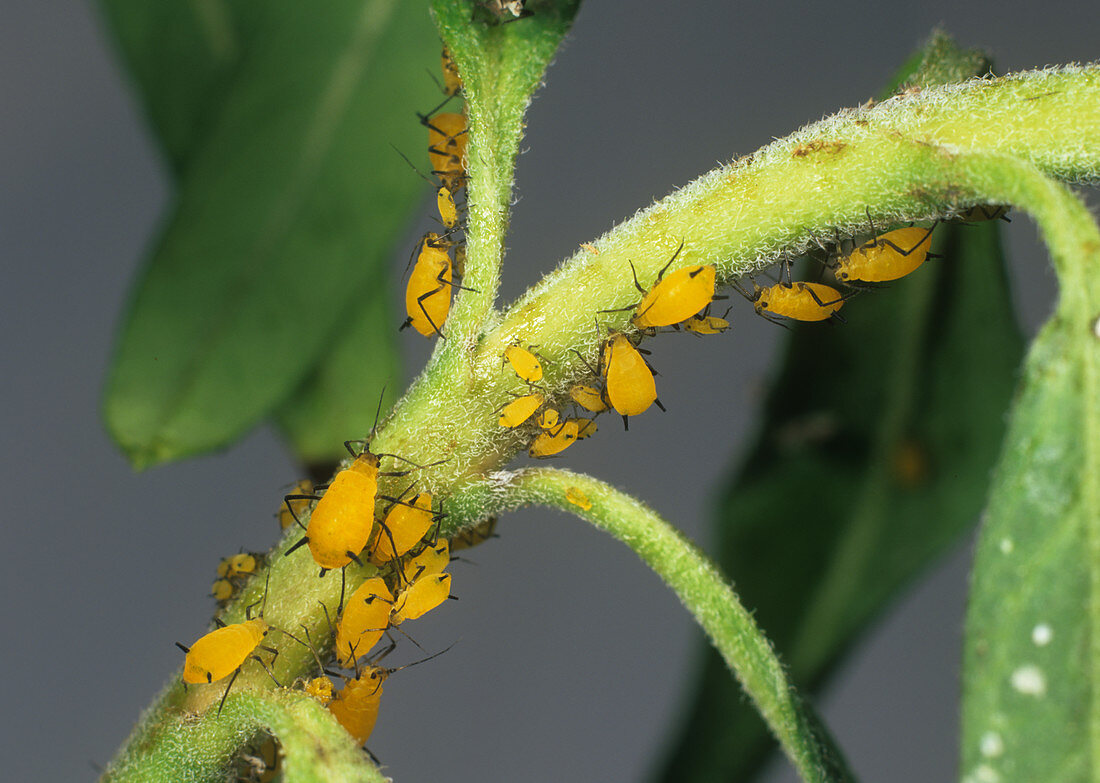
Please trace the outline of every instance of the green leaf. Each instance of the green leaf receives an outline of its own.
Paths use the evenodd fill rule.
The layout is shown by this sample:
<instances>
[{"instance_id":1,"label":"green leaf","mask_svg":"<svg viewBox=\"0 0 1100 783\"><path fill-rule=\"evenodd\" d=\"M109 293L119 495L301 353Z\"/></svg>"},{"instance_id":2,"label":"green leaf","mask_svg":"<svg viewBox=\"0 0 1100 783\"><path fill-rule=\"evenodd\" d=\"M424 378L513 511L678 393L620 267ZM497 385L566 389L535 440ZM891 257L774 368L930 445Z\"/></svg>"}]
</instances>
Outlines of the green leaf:
<instances>
[{"instance_id":1,"label":"green leaf","mask_svg":"<svg viewBox=\"0 0 1100 783\"><path fill-rule=\"evenodd\" d=\"M263 12L262 6L229 3L224 0L162 0L155 2L140 0L101 0L102 9L119 51L141 96L144 110L173 174L178 177L183 173L188 158L205 138L210 124L215 120L225 94L249 44L248 35L255 22L246 16Z\"/></svg>"},{"instance_id":2,"label":"green leaf","mask_svg":"<svg viewBox=\"0 0 1100 783\"><path fill-rule=\"evenodd\" d=\"M962 772L964 781L1083 783L1100 779L1100 276L1100 233L1087 209L1063 187L1032 171L1005 171L1005 181L1030 203L1054 256L1062 293L1055 314L1042 330L1030 350L1003 453L996 471L976 553L968 611L963 684Z\"/></svg>"},{"instance_id":3,"label":"green leaf","mask_svg":"<svg viewBox=\"0 0 1100 783\"><path fill-rule=\"evenodd\" d=\"M381 408L383 413L391 406L400 390L401 367L393 345L397 324L387 303L389 292L372 282L363 297L357 299L348 318L347 328L314 372L301 387L275 411L276 422L297 456L308 465L323 465L347 456L342 443L349 438L367 437L374 425L379 402L384 387L389 389Z\"/></svg>"},{"instance_id":4,"label":"green leaf","mask_svg":"<svg viewBox=\"0 0 1100 783\"><path fill-rule=\"evenodd\" d=\"M388 262L394 241L424 184L390 148L391 142L410 150L424 146L426 135L413 114L438 102L438 92L424 69L437 67L438 46L425 5L394 0L343 0L328 5L324 14L285 0L249 10L254 25L211 128L186 156L175 209L137 286L116 350L105 407L109 430L135 463L145 465L201 452L230 443L284 401L348 332L349 313L386 301L372 292L389 289ZM361 356L362 368L342 382L378 388L378 369L393 367L392 352ZM370 320L372 329L388 319Z\"/></svg>"}]
</instances>

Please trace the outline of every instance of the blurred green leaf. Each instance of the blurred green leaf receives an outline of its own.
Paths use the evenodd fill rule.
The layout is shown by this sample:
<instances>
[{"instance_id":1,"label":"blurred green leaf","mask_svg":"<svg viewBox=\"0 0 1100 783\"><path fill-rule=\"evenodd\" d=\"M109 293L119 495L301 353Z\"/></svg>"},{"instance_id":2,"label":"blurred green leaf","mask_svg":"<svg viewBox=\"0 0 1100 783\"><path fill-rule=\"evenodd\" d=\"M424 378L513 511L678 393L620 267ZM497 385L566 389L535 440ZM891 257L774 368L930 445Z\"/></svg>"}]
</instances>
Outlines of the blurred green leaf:
<instances>
[{"instance_id":1,"label":"blurred green leaf","mask_svg":"<svg viewBox=\"0 0 1100 783\"><path fill-rule=\"evenodd\" d=\"M1061 290L1056 310L1031 347L976 550L968 609L963 681L962 763L963 781L1086 783L1100 778L1100 459L1100 280L1095 273L1100 256L1100 235L1087 209L1064 189L1063 203L1052 203L1038 220L1054 255Z\"/></svg>"},{"instance_id":2,"label":"blurred green leaf","mask_svg":"<svg viewBox=\"0 0 1100 783\"><path fill-rule=\"evenodd\" d=\"M227 86L218 85L210 64L198 71L206 90L167 89L180 100L179 128L164 131L174 114L162 106L148 42L121 42L138 75L155 128L166 135L165 150L182 167L175 208L138 283L116 349L104 407L110 431L136 464L146 465L221 447L244 433L297 390L319 412L316 421L330 424L325 389L339 384L373 398L395 364L391 342L354 332L353 324L376 330L400 320L387 312L370 316L358 308L385 307L391 282L388 267L393 244L423 190L423 183L389 147L392 142L410 151L423 147L426 135L413 114L438 103L439 93L425 70L437 67L439 45L424 3L389 0L343 0L326 5L325 14L298 3L280 0L231 6L246 34ZM184 57L167 46L165 72L178 80L188 58L198 58L201 42L189 27ZM114 24L119 34L151 35L166 23L153 13L140 25ZM297 415L290 436L296 444L311 422ZM346 373L337 378L327 358L339 350ZM370 343L373 352L354 361L354 346ZM346 438L360 433L350 421L337 428ZM221 91L220 110L213 112L205 102ZM303 385L312 373L324 387L312 390ZM200 117L214 117L199 139Z\"/></svg>"},{"instance_id":3,"label":"blurred green leaf","mask_svg":"<svg viewBox=\"0 0 1100 783\"><path fill-rule=\"evenodd\" d=\"M383 386L387 389L381 410L387 411L400 393L401 366L392 344L400 322L394 320L387 302L390 291L372 284L372 292L356 300L348 317L346 330L334 343L313 375L275 411L276 422L298 457L307 464L320 466L319 475L326 477L332 472L330 463L346 456L343 444L344 440L368 437L374 424Z\"/></svg>"},{"instance_id":4,"label":"blurred green leaf","mask_svg":"<svg viewBox=\"0 0 1100 783\"><path fill-rule=\"evenodd\" d=\"M719 561L790 669L792 680L802 689L817 689L858 635L906 584L976 521L1004 430L1004 419L1023 345L1013 317L996 224L944 225L937 228L936 247L944 256L887 289L858 296L844 308L849 324L834 329L797 325L765 406L759 437L719 506ZM725 677L720 660L708 651L688 719L662 773L666 781L732 781L749 780L774 746L762 723ZM988 67L977 54L958 50L947 37L937 33L913 72L899 74L898 82L957 79Z\"/></svg>"},{"instance_id":5,"label":"blurred green leaf","mask_svg":"<svg viewBox=\"0 0 1100 783\"><path fill-rule=\"evenodd\" d=\"M221 0L161 0L157 2L142 0L101 0L102 11L114 37L118 50L142 98L144 110L174 176L179 177L184 170L188 157L205 138L210 125L216 118L226 91L249 43L248 37L256 20L246 19L247 14L263 13L262 7L252 4L238 3L231 5Z\"/></svg>"}]
</instances>

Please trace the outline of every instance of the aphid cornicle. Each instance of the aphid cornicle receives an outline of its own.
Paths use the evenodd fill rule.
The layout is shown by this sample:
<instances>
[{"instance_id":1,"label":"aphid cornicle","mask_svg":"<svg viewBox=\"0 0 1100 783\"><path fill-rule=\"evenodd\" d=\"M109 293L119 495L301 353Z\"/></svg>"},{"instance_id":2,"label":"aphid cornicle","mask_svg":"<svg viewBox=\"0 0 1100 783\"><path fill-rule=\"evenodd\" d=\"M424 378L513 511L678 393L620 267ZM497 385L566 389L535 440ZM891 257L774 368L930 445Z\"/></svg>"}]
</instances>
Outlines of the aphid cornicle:
<instances>
[{"instance_id":1,"label":"aphid cornicle","mask_svg":"<svg viewBox=\"0 0 1100 783\"><path fill-rule=\"evenodd\" d=\"M931 235L935 226L924 228L910 226L885 233L854 249L852 253L836 260L834 272L837 279L845 283L869 283L888 282L902 278L919 268L930 255Z\"/></svg>"},{"instance_id":2,"label":"aphid cornicle","mask_svg":"<svg viewBox=\"0 0 1100 783\"><path fill-rule=\"evenodd\" d=\"M403 555L420 542L432 526L435 517L432 507L432 493L424 492L416 495L410 503L396 502L386 515L371 547L370 561L377 565L385 564Z\"/></svg>"},{"instance_id":3,"label":"aphid cornicle","mask_svg":"<svg viewBox=\"0 0 1100 783\"><path fill-rule=\"evenodd\" d=\"M715 265L697 265L679 268L664 278L665 266L659 273L656 281L637 306L632 322L639 329L650 329L677 324L699 313L714 299L716 275ZM673 263L682 248L682 244L668 263Z\"/></svg>"},{"instance_id":4,"label":"aphid cornicle","mask_svg":"<svg viewBox=\"0 0 1100 783\"><path fill-rule=\"evenodd\" d=\"M437 234L429 232L422 240L421 247L407 285L405 298L407 317L401 329L411 326L423 336L430 336L434 333L443 336L441 329L449 313L451 301L452 265L447 242Z\"/></svg>"},{"instance_id":5,"label":"aphid cornicle","mask_svg":"<svg viewBox=\"0 0 1100 783\"><path fill-rule=\"evenodd\" d=\"M305 537L287 551L288 555L306 542L315 561L323 570L342 568L354 560L358 561L358 555L368 543L374 524L374 512L378 486L379 458L365 448L347 468L338 472L316 504L307 525ZM287 503L301 496L287 495Z\"/></svg>"},{"instance_id":6,"label":"aphid cornicle","mask_svg":"<svg viewBox=\"0 0 1100 783\"><path fill-rule=\"evenodd\" d=\"M528 383L536 383L543 378L543 370L541 364L536 356L530 351L516 344L505 347L504 354L505 358L519 378Z\"/></svg>"},{"instance_id":7,"label":"aphid cornicle","mask_svg":"<svg viewBox=\"0 0 1100 783\"><path fill-rule=\"evenodd\" d=\"M545 402L545 398L541 394L534 393L515 398L502 409L498 422L500 426L508 428L518 427L528 420Z\"/></svg>"},{"instance_id":8,"label":"aphid cornicle","mask_svg":"<svg viewBox=\"0 0 1100 783\"><path fill-rule=\"evenodd\" d=\"M335 647L337 659L342 666L351 666L355 660L367 654L381 638L389 624L389 619L393 606L394 598L382 577L373 577L364 581L347 600L337 624Z\"/></svg>"},{"instance_id":9,"label":"aphid cornicle","mask_svg":"<svg viewBox=\"0 0 1100 783\"><path fill-rule=\"evenodd\" d=\"M630 340L624 334L614 334L605 341L601 355L601 367L604 374L607 398L612 408L624 417L624 425L628 416L635 416L645 412L655 402L661 407L657 399L654 375L642 355Z\"/></svg>"},{"instance_id":10,"label":"aphid cornicle","mask_svg":"<svg viewBox=\"0 0 1100 783\"><path fill-rule=\"evenodd\" d=\"M751 294L738 285L734 285L742 294L752 302L757 313L774 322L782 324L776 317L784 317L794 320L810 322L826 320L843 306L845 298L839 291L824 284L799 281L787 284L781 283L765 288L754 285L755 292Z\"/></svg>"}]
</instances>

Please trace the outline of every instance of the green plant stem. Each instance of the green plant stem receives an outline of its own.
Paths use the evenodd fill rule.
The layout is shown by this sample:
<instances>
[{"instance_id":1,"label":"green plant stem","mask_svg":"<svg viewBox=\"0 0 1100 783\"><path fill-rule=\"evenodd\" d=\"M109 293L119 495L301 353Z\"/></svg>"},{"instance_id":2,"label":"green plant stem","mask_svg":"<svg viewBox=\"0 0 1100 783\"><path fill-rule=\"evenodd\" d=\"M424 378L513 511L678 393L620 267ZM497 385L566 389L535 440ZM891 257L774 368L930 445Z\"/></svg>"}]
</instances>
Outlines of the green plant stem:
<instances>
[{"instance_id":1,"label":"green plant stem","mask_svg":"<svg viewBox=\"0 0 1100 783\"><path fill-rule=\"evenodd\" d=\"M665 581L700 625L764 718L804 781L838 781L851 779L842 757L812 712L791 687L774 650L714 563L680 532L642 502L595 478L558 469L533 468L495 475L493 487L476 491L477 498L464 498L461 504L478 507L489 513L508 511L527 505L543 505L570 512L623 542ZM579 492L591 505L589 509L569 500L569 492Z\"/></svg>"},{"instance_id":2,"label":"green plant stem","mask_svg":"<svg viewBox=\"0 0 1100 783\"><path fill-rule=\"evenodd\" d=\"M212 710L201 716L175 715L160 724L154 737L146 744L132 747L130 753L116 760L101 779L105 782L126 781L130 783L202 783L225 779L229 770L227 763L235 752L263 730L278 738L282 749L282 780L288 783L384 783L386 779L324 707L309 697L285 690L261 695L236 693L228 697L220 714Z\"/></svg>"}]
</instances>

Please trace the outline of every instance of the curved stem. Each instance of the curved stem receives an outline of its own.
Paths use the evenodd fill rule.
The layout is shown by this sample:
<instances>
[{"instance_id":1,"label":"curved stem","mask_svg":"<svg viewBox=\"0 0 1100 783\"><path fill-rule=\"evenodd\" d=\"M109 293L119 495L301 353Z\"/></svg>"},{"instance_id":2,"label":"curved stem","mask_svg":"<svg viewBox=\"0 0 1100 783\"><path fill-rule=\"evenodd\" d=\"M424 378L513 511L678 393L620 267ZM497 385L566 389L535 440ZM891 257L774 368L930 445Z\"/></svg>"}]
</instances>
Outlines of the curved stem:
<instances>
[{"instance_id":1,"label":"curved stem","mask_svg":"<svg viewBox=\"0 0 1100 783\"><path fill-rule=\"evenodd\" d=\"M575 514L626 544L674 590L712 642L770 727L790 760L805 781L839 781L851 779L843 760L816 717L791 686L772 647L715 564L675 528L640 501L594 478L558 469L529 469L498 475L491 491L481 493L472 503L491 513L533 504L549 506Z\"/></svg>"}]
</instances>

